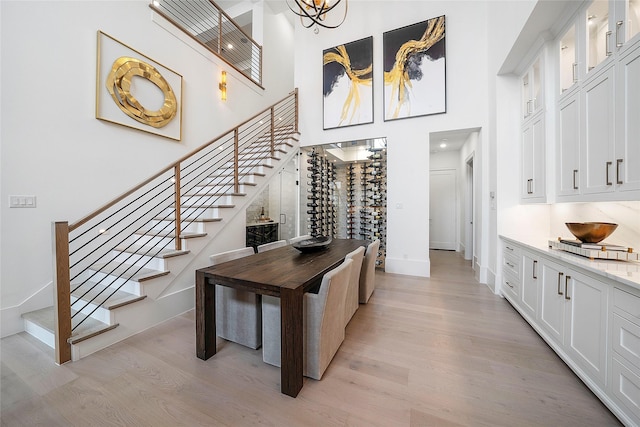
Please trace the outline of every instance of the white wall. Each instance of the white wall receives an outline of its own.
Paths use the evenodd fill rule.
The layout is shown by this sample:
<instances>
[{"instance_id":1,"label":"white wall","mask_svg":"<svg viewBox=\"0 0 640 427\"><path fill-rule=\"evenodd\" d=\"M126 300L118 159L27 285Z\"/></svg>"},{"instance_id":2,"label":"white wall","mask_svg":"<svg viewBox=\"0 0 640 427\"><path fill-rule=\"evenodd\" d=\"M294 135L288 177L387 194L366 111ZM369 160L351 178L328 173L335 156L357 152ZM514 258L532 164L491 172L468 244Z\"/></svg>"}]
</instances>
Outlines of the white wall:
<instances>
[{"instance_id":1,"label":"white wall","mask_svg":"<svg viewBox=\"0 0 640 427\"><path fill-rule=\"evenodd\" d=\"M76 220L130 188L183 155L243 121L293 90L293 29L284 17L264 8L264 89L259 88L181 33L171 33L151 19L153 15L147 1L40 1L1 1L2 74L0 175L1 183L1 309L17 307L51 282L51 222ZM96 34L99 29L183 76L182 138L180 142L97 120L95 116L96 54ZM8 195L36 195L36 209L8 209ZM221 69L228 72L228 102L220 102L217 85Z\"/></svg>"},{"instance_id":2,"label":"white wall","mask_svg":"<svg viewBox=\"0 0 640 427\"><path fill-rule=\"evenodd\" d=\"M374 137L386 137L388 146L387 171L388 207L386 271L421 276L429 276L428 235L429 189L429 132L487 126L487 47L486 3L473 1L394 1L391 8L390 2L374 1L351 1L349 5L349 13L344 24L336 30L321 30L318 35L297 25L295 32L295 78L304 108L301 112L301 145L312 145ZM446 15L447 114L383 122L382 70L382 33L434 17ZM322 50L328 48L369 36L373 36L374 54L374 123L326 131L322 131Z\"/></svg>"}]
</instances>

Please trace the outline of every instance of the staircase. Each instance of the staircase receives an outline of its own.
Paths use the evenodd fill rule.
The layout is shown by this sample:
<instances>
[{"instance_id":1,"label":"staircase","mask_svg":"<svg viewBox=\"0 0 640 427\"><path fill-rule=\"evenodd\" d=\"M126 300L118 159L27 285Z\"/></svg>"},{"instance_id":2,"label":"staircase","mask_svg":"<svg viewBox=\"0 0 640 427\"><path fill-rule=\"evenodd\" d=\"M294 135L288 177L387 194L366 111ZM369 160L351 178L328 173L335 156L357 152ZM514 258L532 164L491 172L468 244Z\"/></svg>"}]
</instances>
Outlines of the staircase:
<instances>
[{"instance_id":1,"label":"staircase","mask_svg":"<svg viewBox=\"0 0 640 427\"><path fill-rule=\"evenodd\" d=\"M54 224L55 259L55 306L24 314L25 330L55 349L57 364L78 359L191 309L195 301L194 290L195 270L208 266L208 258L225 235L225 227L235 219L244 221L246 207L278 171L277 166L286 164L298 151L297 114L297 90L287 97L233 129L216 138L101 208L73 224L63 222Z\"/></svg>"}]
</instances>

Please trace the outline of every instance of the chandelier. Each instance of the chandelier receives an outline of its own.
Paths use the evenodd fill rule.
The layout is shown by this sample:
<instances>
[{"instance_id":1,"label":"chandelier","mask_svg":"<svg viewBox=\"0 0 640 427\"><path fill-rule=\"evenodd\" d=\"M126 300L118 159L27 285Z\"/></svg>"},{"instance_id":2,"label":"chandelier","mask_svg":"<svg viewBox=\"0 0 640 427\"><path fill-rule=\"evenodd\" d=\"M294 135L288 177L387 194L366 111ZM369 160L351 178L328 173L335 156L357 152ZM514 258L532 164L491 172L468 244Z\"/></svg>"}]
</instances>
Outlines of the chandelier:
<instances>
[{"instance_id":1,"label":"chandelier","mask_svg":"<svg viewBox=\"0 0 640 427\"><path fill-rule=\"evenodd\" d=\"M296 3L294 7L292 7L287 0L287 4L293 13L300 17L301 23L306 29L316 25L329 29L336 28L342 24L346 17L348 6L348 0L292 0ZM329 24L324 22L327 13L331 11L341 3L343 1L344 1L344 13L340 22L336 24ZM318 29L317 27L313 30L317 35Z\"/></svg>"}]
</instances>

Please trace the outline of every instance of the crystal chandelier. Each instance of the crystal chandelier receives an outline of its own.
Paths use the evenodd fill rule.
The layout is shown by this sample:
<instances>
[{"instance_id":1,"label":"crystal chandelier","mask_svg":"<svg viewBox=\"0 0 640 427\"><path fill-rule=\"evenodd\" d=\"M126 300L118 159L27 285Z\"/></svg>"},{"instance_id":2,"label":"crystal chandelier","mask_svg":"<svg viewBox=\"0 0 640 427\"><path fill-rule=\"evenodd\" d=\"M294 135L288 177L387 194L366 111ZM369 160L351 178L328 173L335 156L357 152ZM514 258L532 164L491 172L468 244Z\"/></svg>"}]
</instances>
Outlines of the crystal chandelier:
<instances>
[{"instance_id":1,"label":"crystal chandelier","mask_svg":"<svg viewBox=\"0 0 640 427\"><path fill-rule=\"evenodd\" d=\"M342 24L346 17L348 6L348 0L293 0L296 5L292 7L287 0L287 4L293 13L300 17L302 25L306 28L309 28L316 25L326 28L336 28ZM326 14L334 9L342 2L344 2L344 13L342 18L338 24L330 24L323 22L326 18ZM317 35L318 29L317 27L313 30Z\"/></svg>"}]
</instances>

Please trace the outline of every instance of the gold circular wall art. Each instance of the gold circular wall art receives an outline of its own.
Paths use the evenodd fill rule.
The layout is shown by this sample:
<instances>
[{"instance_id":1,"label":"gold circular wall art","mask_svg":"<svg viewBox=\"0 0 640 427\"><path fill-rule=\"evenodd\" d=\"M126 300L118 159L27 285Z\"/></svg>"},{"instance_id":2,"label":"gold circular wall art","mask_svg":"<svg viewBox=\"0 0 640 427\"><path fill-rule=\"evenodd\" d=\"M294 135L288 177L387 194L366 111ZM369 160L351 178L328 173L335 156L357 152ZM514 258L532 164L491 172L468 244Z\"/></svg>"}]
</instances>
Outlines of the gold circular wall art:
<instances>
[{"instance_id":1,"label":"gold circular wall art","mask_svg":"<svg viewBox=\"0 0 640 427\"><path fill-rule=\"evenodd\" d=\"M114 62L106 81L106 87L114 101L123 112L135 120L159 129L168 124L175 116L177 112L177 102L175 94L169 84L156 68L149 64L138 59L127 57L120 57ZM148 80L157 86L162 92L164 96L163 106L158 110L153 111L145 108L140 103L130 92L132 79L135 75Z\"/></svg>"}]
</instances>

